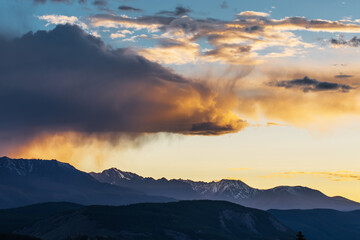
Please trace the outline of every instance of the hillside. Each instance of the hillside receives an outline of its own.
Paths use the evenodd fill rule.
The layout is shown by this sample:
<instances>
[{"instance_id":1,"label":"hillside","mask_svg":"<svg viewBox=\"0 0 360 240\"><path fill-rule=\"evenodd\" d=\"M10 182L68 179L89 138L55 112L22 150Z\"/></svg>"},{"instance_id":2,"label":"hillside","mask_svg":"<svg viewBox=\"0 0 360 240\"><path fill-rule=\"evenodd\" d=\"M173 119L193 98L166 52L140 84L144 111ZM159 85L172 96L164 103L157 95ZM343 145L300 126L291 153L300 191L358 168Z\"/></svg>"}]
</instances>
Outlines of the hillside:
<instances>
[{"instance_id":1,"label":"hillside","mask_svg":"<svg viewBox=\"0 0 360 240\"><path fill-rule=\"evenodd\" d=\"M16 232L17 233L34 236L47 240L60 240L72 236L79 236L86 235L92 237L98 236L111 237L114 239L124 239L133 240L148 239L185 239L230 240L241 239L264 240L290 240L294 239L295 233L278 221L270 214L265 211L243 207L232 203L221 201L215 201L201 200L199 201L185 201L166 203L144 203L125 206L111 207L113 206L88 206L72 212L59 215L45 219Z\"/></svg>"},{"instance_id":2,"label":"hillside","mask_svg":"<svg viewBox=\"0 0 360 240\"><path fill-rule=\"evenodd\" d=\"M269 212L286 225L295 230L301 230L309 240L341 240L360 239L360 211L355 211L345 212L326 209L315 209L313 210L269 210Z\"/></svg>"}]
</instances>

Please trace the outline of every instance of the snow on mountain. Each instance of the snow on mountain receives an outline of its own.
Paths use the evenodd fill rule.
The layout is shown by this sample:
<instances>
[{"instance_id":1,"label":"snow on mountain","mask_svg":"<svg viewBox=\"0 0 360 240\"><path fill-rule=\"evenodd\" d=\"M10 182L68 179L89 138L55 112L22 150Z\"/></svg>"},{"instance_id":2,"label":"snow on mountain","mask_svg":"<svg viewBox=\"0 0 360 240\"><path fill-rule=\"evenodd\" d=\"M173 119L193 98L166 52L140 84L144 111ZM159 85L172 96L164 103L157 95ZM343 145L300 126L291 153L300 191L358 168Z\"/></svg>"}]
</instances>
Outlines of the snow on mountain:
<instances>
[{"instance_id":1,"label":"snow on mountain","mask_svg":"<svg viewBox=\"0 0 360 240\"><path fill-rule=\"evenodd\" d=\"M239 180L225 180L206 182L198 182L189 180L175 179L163 179L145 178L134 173L124 171L114 168L109 169L99 173L86 173L78 170L66 163L59 162L55 160L37 160L11 159L3 156L0 160L0 207L18 206L23 204L57 200L78 202L87 204L102 203L113 203L118 204L147 201L166 201L170 199L185 200L207 199L214 200L224 200L259 209L304 209L325 208L346 211L360 209L360 204L341 197L329 197L317 190L299 186L280 186L269 189L259 189L253 188ZM153 198L149 195L156 196L161 196L166 198Z\"/></svg>"},{"instance_id":2,"label":"snow on mountain","mask_svg":"<svg viewBox=\"0 0 360 240\"><path fill-rule=\"evenodd\" d=\"M317 190L300 186L280 186L269 189L257 189L251 187L239 180L229 180L225 179L218 181L206 182L177 179L168 180L164 178L158 179L148 178L144 178L133 173L124 172L114 168L106 170L101 173L91 173L93 177L102 182L109 183L121 186L137 189L149 194L171 197L178 199L189 200L201 199L220 200L224 200L229 201L250 207L262 209L302 209L325 208L341 210L351 210L360 209L360 204L344 198L329 197Z\"/></svg>"},{"instance_id":3,"label":"snow on mountain","mask_svg":"<svg viewBox=\"0 0 360 240\"><path fill-rule=\"evenodd\" d=\"M255 195L259 190L251 187L239 180L228 180L224 179L220 181L204 182L195 182L187 180L186 182L190 184L193 190L194 190L202 195L206 196L211 195L216 195L223 194L228 197L231 197L235 199L244 199L249 198Z\"/></svg>"},{"instance_id":4,"label":"snow on mountain","mask_svg":"<svg viewBox=\"0 0 360 240\"><path fill-rule=\"evenodd\" d=\"M140 181L144 179L144 178L134 173L122 171L116 168L110 168L100 173L90 172L89 174L96 179L101 182L104 182L115 185L119 185L125 181L125 182L130 181Z\"/></svg>"}]
</instances>

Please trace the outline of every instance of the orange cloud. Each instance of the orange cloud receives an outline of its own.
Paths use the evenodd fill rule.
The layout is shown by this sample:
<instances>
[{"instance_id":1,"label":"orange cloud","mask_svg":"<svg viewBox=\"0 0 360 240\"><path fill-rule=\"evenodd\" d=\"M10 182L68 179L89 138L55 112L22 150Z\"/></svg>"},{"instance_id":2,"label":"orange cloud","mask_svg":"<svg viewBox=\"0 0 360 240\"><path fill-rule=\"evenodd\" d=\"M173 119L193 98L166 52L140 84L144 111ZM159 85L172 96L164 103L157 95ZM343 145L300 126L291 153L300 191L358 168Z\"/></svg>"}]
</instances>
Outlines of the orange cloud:
<instances>
[{"instance_id":1,"label":"orange cloud","mask_svg":"<svg viewBox=\"0 0 360 240\"><path fill-rule=\"evenodd\" d=\"M360 90L358 87L359 81L356 77L344 79L336 78L337 73L337 69L326 66L319 65L316 67L303 64L296 65L289 63L283 64L280 63L271 65L270 64L259 66L250 74L240 81L242 82L236 86L236 90L238 99L237 108L240 115L247 119L257 120L261 119L270 122L280 122L287 125L291 124L296 126L305 127L315 126L323 129L360 117ZM304 79L307 75L314 80L315 87L307 90L310 86L291 86L280 87L268 85L269 82L279 82L300 79ZM358 76L360 72L356 69L355 66L347 69L352 76ZM296 83L292 81L288 83Z\"/></svg>"}]
</instances>

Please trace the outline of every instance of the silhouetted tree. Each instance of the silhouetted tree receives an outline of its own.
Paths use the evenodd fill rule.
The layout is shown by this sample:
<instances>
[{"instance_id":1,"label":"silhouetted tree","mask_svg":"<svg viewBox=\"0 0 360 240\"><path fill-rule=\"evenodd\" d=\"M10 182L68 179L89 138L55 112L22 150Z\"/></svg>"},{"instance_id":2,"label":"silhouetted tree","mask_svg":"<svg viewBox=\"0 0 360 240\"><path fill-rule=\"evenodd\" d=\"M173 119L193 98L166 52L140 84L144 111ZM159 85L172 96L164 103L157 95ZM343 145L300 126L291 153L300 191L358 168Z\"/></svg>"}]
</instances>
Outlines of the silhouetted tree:
<instances>
[{"instance_id":1,"label":"silhouetted tree","mask_svg":"<svg viewBox=\"0 0 360 240\"><path fill-rule=\"evenodd\" d=\"M303 235L301 231L299 231L296 236L297 238L297 240L306 240L304 235Z\"/></svg>"}]
</instances>

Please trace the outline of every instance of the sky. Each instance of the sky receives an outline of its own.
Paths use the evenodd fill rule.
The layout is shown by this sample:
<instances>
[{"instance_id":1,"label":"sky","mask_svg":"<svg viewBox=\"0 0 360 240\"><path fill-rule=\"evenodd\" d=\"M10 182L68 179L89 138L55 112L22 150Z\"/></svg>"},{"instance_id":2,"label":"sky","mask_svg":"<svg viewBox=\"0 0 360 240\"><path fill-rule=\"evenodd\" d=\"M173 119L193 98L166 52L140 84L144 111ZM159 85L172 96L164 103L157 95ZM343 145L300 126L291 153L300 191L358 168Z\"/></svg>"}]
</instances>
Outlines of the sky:
<instances>
[{"instance_id":1,"label":"sky","mask_svg":"<svg viewBox=\"0 0 360 240\"><path fill-rule=\"evenodd\" d=\"M238 179L255 188L271 188L279 185L306 186L320 190L330 196L340 195L360 202L360 152L358 148L360 137L360 58L360 30L359 1L306 1L264 0L249 1L161 0L16 0L0 2L0 154L12 157L52 159L67 162L84 171L100 171L113 167L145 176L214 181L222 179Z\"/></svg>"}]
</instances>

